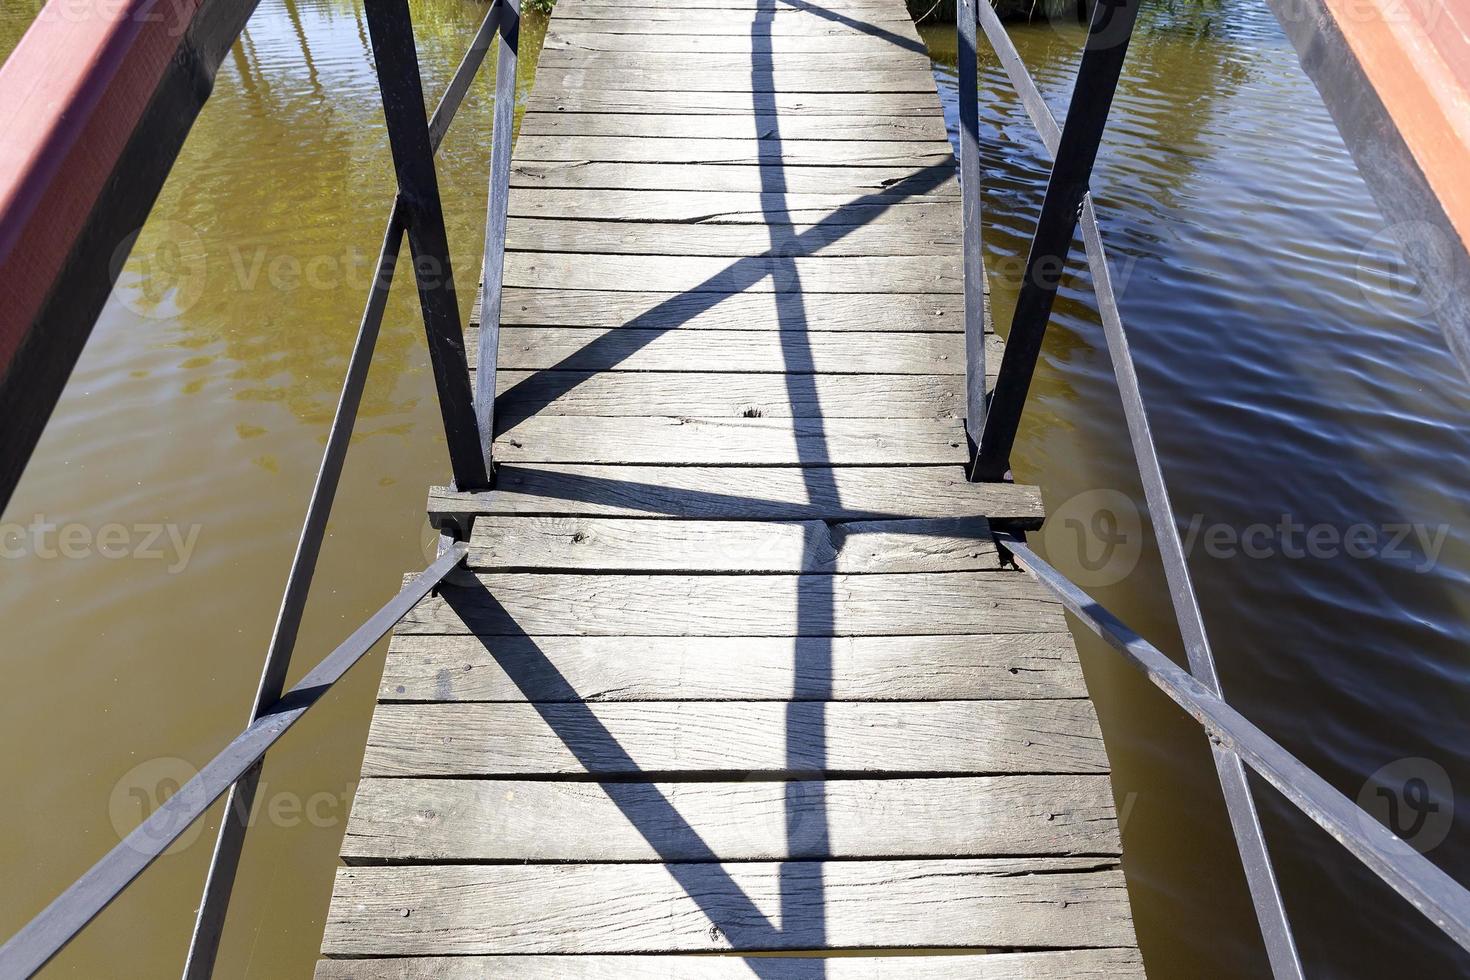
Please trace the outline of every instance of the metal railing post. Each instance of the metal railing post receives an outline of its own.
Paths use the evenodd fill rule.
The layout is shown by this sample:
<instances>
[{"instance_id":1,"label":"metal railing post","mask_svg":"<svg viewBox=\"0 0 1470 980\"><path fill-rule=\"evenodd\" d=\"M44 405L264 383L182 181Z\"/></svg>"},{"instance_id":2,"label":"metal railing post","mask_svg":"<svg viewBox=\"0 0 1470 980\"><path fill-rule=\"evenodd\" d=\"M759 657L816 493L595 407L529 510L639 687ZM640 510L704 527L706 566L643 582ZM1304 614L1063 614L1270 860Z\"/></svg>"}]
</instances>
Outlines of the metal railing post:
<instances>
[{"instance_id":1,"label":"metal railing post","mask_svg":"<svg viewBox=\"0 0 1470 980\"><path fill-rule=\"evenodd\" d=\"M1095 5L1086 42L1036 228L1033 235L996 385L986 413L971 474L974 480L995 481L1004 478L1036 362L1044 336L1125 57L1140 0L1100 0Z\"/></svg>"},{"instance_id":2,"label":"metal railing post","mask_svg":"<svg viewBox=\"0 0 1470 980\"><path fill-rule=\"evenodd\" d=\"M1470 951L1470 892L1240 714L1224 698L1141 637L1030 549L1020 536L1002 531L996 537L1022 568L1060 599L1064 607L1203 727L1220 750L1252 768L1299 811L1322 828L1368 869L1393 889L1461 948ZM1273 974L1283 976L1280 949L1272 950L1267 940ZM1301 976L1299 962L1292 971L1289 966L1285 975Z\"/></svg>"},{"instance_id":3,"label":"metal railing post","mask_svg":"<svg viewBox=\"0 0 1470 980\"><path fill-rule=\"evenodd\" d=\"M1117 382L1130 437L1162 559L1175 614L1189 659L1191 673L1217 697L1221 692L1214 659L1173 514L1173 508L1152 437L1136 371L1112 286L1112 280L1090 193L1084 187L1078 214L1095 296ZM1301 978L1302 967L1241 758L1224 745L1212 744L1211 748L1261 932L1275 977ZM982 25L1050 155L1059 160L1065 137L993 10L983 3L980 12Z\"/></svg>"},{"instance_id":4,"label":"metal railing post","mask_svg":"<svg viewBox=\"0 0 1470 980\"><path fill-rule=\"evenodd\" d=\"M505 4L497 66L485 244L481 283L480 321L477 352L475 405L482 457L487 471L493 476L493 450L498 353L508 211L509 183L517 90L520 0L502 0Z\"/></svg>"},{"instance_id":5,"label":"metal railing post","mask_svg":"<svg viewBox=\"0 0 1470 980\"><path fill-rule=\"evenodd\" d=\"M1175 614L1192 676L1215 697L1223 697L1219 676L1161 466L1153 440L1132 356L1118 309L1100 235L1089 201L1083 216L1084 243L1093 273L1094 287L1128 429ZM1257 918L1274 977L1280 980L1302 980L1302 968L1242 759L1228 748L1212 741L1211 750Z\"/></svg>"},{"instance_id":6,"label":"metal railing post","mask_svg":"<svg viewBox=\"0 0 1470 980\"><path fill-rule=\"evenodd\" d=\"M957 9L959 128L959 157L962 206L965 354L966 364L966 432L973 447L978 447L985 419L986 383L984 336L984 277L981 247L981 211L978 139L978 61L976 43L978 12L975 5L990 0L958 0Z\"/></svg>"},{"instance_id":7,"label":"metal railing post","mask_svg":"<svg viewBox=\"0 0 1470 980\"><path fill-rule=\"evenodd\" d=\"M252 724L280 697L322 545L327 524L371 364L405 230L405 205L398 197L390 213L372 283L285 588L249 719ZM229 791L197 916L183 975L186 980L206 980L213 972L260 774L261 761L249 767ZM488 12L428 125L430 153L438 148L488 50L501 20L499 3Z\"/></svg>"},{"instance_id":8,"label":"metal railing post","mask_svg":"<svg viewBox=\"0 0 1470 980\"><path fill-rule=\"evenodd\" d=\"M462 322L459 312L417 56L407 0L366 0L365 7L401 202L403 207L430 354L456 487L464 491L489 488L488 472L483 458L469 381Z\"/></svg>"}]
</instances>

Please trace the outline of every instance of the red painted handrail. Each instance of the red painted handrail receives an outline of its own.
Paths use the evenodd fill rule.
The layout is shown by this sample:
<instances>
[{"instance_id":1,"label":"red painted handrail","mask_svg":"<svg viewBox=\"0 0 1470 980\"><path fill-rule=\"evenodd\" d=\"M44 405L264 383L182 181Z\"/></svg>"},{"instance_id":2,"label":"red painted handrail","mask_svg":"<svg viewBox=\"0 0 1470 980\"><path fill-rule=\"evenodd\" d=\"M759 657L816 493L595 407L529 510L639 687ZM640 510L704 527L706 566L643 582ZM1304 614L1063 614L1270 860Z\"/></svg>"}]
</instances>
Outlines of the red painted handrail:
<instances>
[{"instance_id":1,"label":"red painted handrail","mask_svg":"<svg viewBox=\"0 0 1470 980\"><path fill-rule=\"evenodd\" d=\"M0 282L0 510L5 506L97 319L125 259L213 85L218 66L256 6L257 0L50 0L0 71Z\"/></svg>"},{"instance_id":2,"label":"red painted handrail","mask_svg":"<svg viewBox=\"0 0 1470 980\"><path fill-rule=\"evenodd\" d=\"M1463 0L1326 0L1325 6L1425 178L1462 244L1470 250L1470 120L1470 4Z\"/></svg>"},{"instance_id":3,"label":"red painted handrail","mask_svg":"<svg viewBox=\"0 0 1470 980\"><path fill-rule=\"evenodd\" d=\"M123 2L50 0L0 71L0 131L6 134L0 145L0 378L8 370L95 207L100 203L120 155L142 117L199 4L197 0L166 4L158 0L127 0Z\"/></svg>"}]
</instances>

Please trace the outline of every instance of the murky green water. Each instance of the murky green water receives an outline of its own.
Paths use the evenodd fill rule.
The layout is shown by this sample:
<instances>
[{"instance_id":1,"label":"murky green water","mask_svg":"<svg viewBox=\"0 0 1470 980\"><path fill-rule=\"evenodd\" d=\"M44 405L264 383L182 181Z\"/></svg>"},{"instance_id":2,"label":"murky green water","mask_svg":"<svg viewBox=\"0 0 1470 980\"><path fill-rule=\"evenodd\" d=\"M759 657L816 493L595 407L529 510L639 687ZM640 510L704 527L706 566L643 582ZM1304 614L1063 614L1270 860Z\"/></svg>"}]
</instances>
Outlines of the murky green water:
<instances>
[{"instance_id":1,"label":"murky green water","mask_svg":"<svg viewBox=\"0 0 1470 980\"><path fill-rule=\"evenodd\" d=\"M1095 186L1162 458L1185 526L1199 524L1192 561L1227 691L1243 710L1353 797L1402 780L1368 778L1390 764L1427 773L1440 809L1419 839L1446 870L1470 878L1462 841L1467 803L1466 545L1459 493L1469 454L1466 387L1382 243L1383 225L1316 96L1263 5L1227 0L1150 8L1133 48ZM349 0L265 0L230 60L4 520L18 523L0 584L7 690L0 726L12 802L0 822L0 933L11 933L240 728L250 701L391 197L391 171L360 7ZM1196 728L1104 650L1086 643L1084 656L1114 762L1139 933L1154 976L1258 975L1264 967L1211 768ZM301 642L298 672L339 641L425 560L424 489L448 468L412 289L395 288ZM306 976L314 959L381 658L367 660L272 755L221 958L220 977ZM1142 502L1101 334L1081 285L1062 295L1016 455L1019 477L1041 483L1053 513L1090 519L1100 500ZM1260 796L1304 954L1316 975L1447 975L1463 968L1439 937L1264 790ZM56 975L153 977L175 974L182 962L215 825L211 822L159 862L54 965ZM992 59L982 77L987 252L1002 330L1047 170L1039 145ZM494 61L490 61L439 158L462 294L468 296L479 257ZM1304 526L1423 525L1433 547L1353 558L1205 546L1205 530L1277 523L1284 516ZM1154 555L1089 569L1091 537L1047 536L1050 556L1156 643L1177 648ZM414 0L428 91L442 87L484 10L475 2ZM1060 114L1082 36L1073 26L1033 26L1013 34ZM928 32L951 120L953 28ZM35 8L0 9L0 55L12 48ZM541 33L531 21L522 86Z\"/></svg>"}]
</instances>

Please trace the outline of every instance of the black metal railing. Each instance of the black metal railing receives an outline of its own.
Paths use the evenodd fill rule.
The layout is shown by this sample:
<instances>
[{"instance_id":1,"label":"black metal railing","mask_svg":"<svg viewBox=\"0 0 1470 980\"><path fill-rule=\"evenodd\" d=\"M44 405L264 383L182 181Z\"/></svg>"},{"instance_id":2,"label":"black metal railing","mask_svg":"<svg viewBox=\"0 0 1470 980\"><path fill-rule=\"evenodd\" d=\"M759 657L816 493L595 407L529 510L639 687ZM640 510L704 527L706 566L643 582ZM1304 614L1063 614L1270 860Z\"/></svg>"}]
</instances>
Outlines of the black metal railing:
<instances>
[{"instance_id":1,"label":"black metal railing","mask_svg":"<svg viewBox=\"0 0 1470 980\"><path fill-rule=\"evenodd\" d=\"M968 404L982 404L983 418L966 422L975 447L971 479L1003 480L1064 265L1079 227L1106 341L1189 669L1185 672L1095 602L1012 533L999 535L1020 565L1057 596L1067 608L1205 727L1272 973L1279 978L1301 978L1303 970L1247 777L1249 766L1462 947L1470 951L1470 892L1330 785L1228 705L1224 697L1125 332L1088 185L1141 0L1095 0L1066 118L1060 127L988 0L958 0L960 145L967 306L966 339L972 347L984 324L970 317L968 299L982 290L969 279L981 274L977 24L983 31L1053 162L994 389L983 396L984 366L967 374Z\"/></svg>"},{"instance_id":2,"label":"black metal railing","mask_svg":"<svg viewBox=\"0 0 1470 980\"><path fill-rule=\"evenodd\" d=\"M212 973L265 754L276 741L467 555L467 544L441 534L438 558L288 691L284 685L382 322L403 239L408 239L455 484L461 490L485 490L491 485L495 351L517 77L520 0L494 0L432 116L427 118L408 0L364 0L398 186L370 288L246 728L181 789L0 948L0 978L31 976L54 956L223 795L228 794L183 976L201 980ZM497 69L484 274L478 392L472 393L434 157L497 35L501 40ZM209 78L243 27L255 0L205 0L189 28L192 40L219 54L201 69ZM97 202L105 216L112 198L154 197L168 167L123 172ZM70 275L96 294L96 269L72 266L58 275L56 291L66 291ZM175 114L167 122L186 131L205 99L199 96L182 119L177 99L155 100ZM98 233L125 241L127 217ZM137 125L144 130L153 122L145 116ZM26 325L39 333L44 323Z\"/></svg>"}]
</instances>

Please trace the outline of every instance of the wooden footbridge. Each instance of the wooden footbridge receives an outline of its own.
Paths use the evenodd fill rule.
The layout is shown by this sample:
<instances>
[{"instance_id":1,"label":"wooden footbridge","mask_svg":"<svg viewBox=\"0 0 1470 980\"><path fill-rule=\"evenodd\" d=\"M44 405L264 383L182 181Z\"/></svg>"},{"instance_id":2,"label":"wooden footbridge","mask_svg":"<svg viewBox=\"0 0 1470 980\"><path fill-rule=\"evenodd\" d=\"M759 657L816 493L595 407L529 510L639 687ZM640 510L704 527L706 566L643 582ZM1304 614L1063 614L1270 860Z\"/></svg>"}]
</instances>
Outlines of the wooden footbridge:
<instances>
[{"instance_id":1,"label":"wooden footbridge","mask_svg":"<svg viewBox=\"0 0 1470 980\"><path fill-rule=\"evenodd\" d=\"M1139 974L1106 757L1059 602L1026 574L1003 567L989 522L1034 525L1042 515L1035 488L965 480L963 253L955 166L925 50L900 0L773 4L766 0L659 0L640 19L593 0L560 0L551 22L511 169L499 354L495 489L476 493L433 491L430 518L469 546L467 568L410 611L391 642L324 938L320 978L520 977L1115 976ZM607 954L909 950L1022 950L1011 955L887 959L612 959ZM471 349L489 334L472 323Z\"/></svg>"},{"instance_id":2,"label":"wooden footbridge","mask_svg":"<svg viewBox=\"0 0 1470 980\"><path fill-rule=\"evenodd\" d=\"M399 189L249 724L211 763L0 950L0 978L35 973L223 794L229 797L184 976L210 976L264 754L374 643L393 630L322 943L321 980L514 978L1020 978L1141 976L1106 754L1063 610L1104 639L1206 728L1275 975L1303 975L1245 773L1249 766L1468 949L1470 895L1239 715L1222 698L1115 301L1088 183L1138 2L1098 4L1065 125L1055 122L988 5L960 2L960 167L948 141L925 49L900 0L652 0L635 9L606 0L559 0L511 158L520 16L513 0L495 0L437 108L427 114L406 0L365 0ZM6 499L111 284L118 241L142 221L252 2L201 0L183 40L131 19L137 3L93 22L58 19L23 44L0 77L0 124L23 126L22 154L0 154L4 366L0 402ZM1064 261L1080 228L1190 665L1180 668L1085 595L1025 544L1044 516L1038 490L1008 481L1009 452ZM283 684L403 240L410 246L450 454L452 485L429 492L429 517L442 534L438 558L290 690ZM1005 348L990 331L980 259L976 25L984 29L1055 160ZM499 62L483 283L467 326L455 293L433 156L476 72L493 49Z\"/></svg>"}]
</instances>

